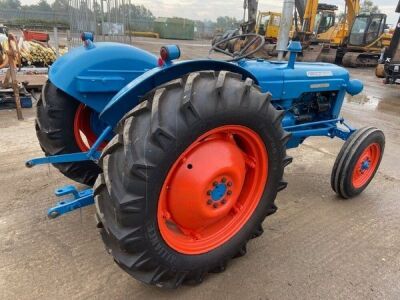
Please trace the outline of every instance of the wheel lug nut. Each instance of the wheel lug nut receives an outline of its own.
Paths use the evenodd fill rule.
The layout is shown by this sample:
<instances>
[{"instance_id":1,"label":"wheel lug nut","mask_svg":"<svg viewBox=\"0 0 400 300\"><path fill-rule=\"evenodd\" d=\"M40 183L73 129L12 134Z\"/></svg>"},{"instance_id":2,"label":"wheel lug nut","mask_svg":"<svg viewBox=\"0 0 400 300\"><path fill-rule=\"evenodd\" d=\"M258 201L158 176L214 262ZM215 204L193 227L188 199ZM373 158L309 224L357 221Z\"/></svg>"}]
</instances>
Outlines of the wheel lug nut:
<instances>
[{"instance_id":1,"label":"wheel lug nut","mask_svg":"<svg viewBox=\"0 0 400 300\"><path fill-rule=\"evenodd\" d=\"M224 176L221 181L223 183L227 182L226 181L226 178Z\"/></svg>"},{"instance_id":2,"label":"wheel lug nut","mask_svg":"<svg viewBox=\"0 0 400 300\"><path fill-rule=\"evenodd\" d=\"M231 189L230 191L229 189L227 192L227 195L231 195L232 193Z\"/></svg>"},{"instance_id":3,"label":"wheel lug nut","mask_svg":"<svg viewBox=\"0 0 400 300\"><path fill-rule=\"evenodd\" d=\"M213 205L214 208L217 208L218 206L217 202L216 204L215 202Z\"/></svg>"},{"instance_id":4,"label":"wheel lug nut","mask_svg":"<svg viewBox=\"0 0 400 300\"><path fill-rule=\"evenodd\" d=\"M230 187L231 185L232 187L232 182L231 181L226 184Z\"/></svg>"},{"instance_id":5,"label":"wheel lug nut","mask_svg":"<svg viewBox=\"0 0 400 300\"><path fill-rule=\"evenodd\" d=\"M223 204L227 203L226 202L226 199L222 199L221 202Z\"/></svg>"},{"instance_id":6,"label":"wheel lug nut","mask_svg":"<svg viewBox=\"0 0 400 300\"><path fill-rule=\"evenodd\" d=\"M213 183L213 186L217 186L218 184L217 180L216 182L215 180Z\"/></svg>"},{"instance_id":7,"label":"wheel lug nut","mask_svg":"<svg viewBox=\"0 0 400 300\"><path fill-rule=\"evenodd\" d=\"M207 202L208 205L211 205L212 204L212 200L210 198Z\"/></svg>"},{"instance_id":8,"label":"wheel lug nut","mask_svg":"<svg viewBox=\"0 0 400 300\"><path fill-rule=\"evenodd\" d=\"M207 195L211 195L211 190L208 190L207 193Z\"/></svg>"}]
</instances>

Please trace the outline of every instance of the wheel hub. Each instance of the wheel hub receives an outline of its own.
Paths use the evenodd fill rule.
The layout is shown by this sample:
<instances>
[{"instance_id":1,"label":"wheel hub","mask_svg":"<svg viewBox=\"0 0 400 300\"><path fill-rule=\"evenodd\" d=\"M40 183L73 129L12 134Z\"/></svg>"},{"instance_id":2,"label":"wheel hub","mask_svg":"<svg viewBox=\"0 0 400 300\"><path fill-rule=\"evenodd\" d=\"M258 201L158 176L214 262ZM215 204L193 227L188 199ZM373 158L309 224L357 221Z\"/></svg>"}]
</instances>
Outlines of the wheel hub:
<instances>
[{"instance_id":1,"label":"wheel hub","mask_svg":"<svg viewBox=\"0 0 400 300\"><path fill-rule=\"evenodd\" d=\"M105 123L101 122L99 119L98 113L93 110L89 107L81 103L78 107L75 114L74 121L74 134L75 140L78 146L82 152L87 152L96 141L98 137L105 128L106 127ZM112 137L111 133L106 139L106 142L104 142L99 146L99 150L103 150L107 143Z\"/></svg>"},{"instance_id":2,"label":"wheel hub","mask_svg":"<svg viewBox=\"0 0 400 300\"><path fill-rule=\"evenodd\" d=\"M370 168L370 166L371 162L369 158L367 158L362 162L361 167L361 172L364 172Z\"/></svg>"},{"instance_id":3,"label":"wheel hub","mask_svg":"<svg viewBox=\"0 0 400 300\"><path fill-rule=\"evenodd\" d=\"M214 202L218 202L226 194L227 190L227 186L225 183L221 182L221 183L215 185L213 189L212 188L210 195L211 193L211 198ZM218 182L214 182L214 184ZM223 178L223 179L227 180L224 178Z\"/></svg>"},{"instance_id":4,"label":"wheel hub","mask_svg":"<svg viewBox=\"0 0 400 300\"><path fill-rule=\"evenodd\" d=\"M170 169L162 187L159 198L157 219L160 232L166 243L172 248L181 253L190 254L198 254L210 251L227 241L239 231L251 216L259 203L266 184L268 172L268 156L265 145L260 136L249 128L237 125L226 125L211 130L201 136L180 155Z\"/></svg>"},{"instance_id":5,"label":"wheel hub","mask_svg":"<svg viewBox=\"0 0 400 300\"><path fill-rule=\"evenodd\" d=\"M351 180L352 180L352 184L354 188L360 188L366 184L372 177L378 165L380 159L381 153L381 149L379 144L373 143L365 148L359 157L354 167Z\"/></svg>"},{"instance_id":6,"label":"wheel hub","mask_svg":"<svg viewBox=\"0 0 400 300\"><path fill-rule=\"evenodd\" d=\"M243 185L245 174L245 161L240 149L228 140L216 138L198 144L193 150L181 159L180 165L174 173L169 185L169 210L171 215L177 224L186 229L197 230L216 222L226 215L235 203ZM235 188L238 193L232 193ZM230 187L228 190L228 183Z\"/></svg>"}]
</instances>

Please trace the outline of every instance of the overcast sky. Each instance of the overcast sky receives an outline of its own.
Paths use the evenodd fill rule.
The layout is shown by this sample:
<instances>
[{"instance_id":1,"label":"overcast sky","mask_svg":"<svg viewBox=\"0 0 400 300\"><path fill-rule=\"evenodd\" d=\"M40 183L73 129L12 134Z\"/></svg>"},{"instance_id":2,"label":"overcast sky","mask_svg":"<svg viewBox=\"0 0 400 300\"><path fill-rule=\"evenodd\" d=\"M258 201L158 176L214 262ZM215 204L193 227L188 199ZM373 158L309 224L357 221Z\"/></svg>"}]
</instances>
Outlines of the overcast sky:
<instances>
[{"instance_id":1,"label":"overcast sky","mask_svg":"<svg viewBox=\"0 0 400 300\"><path fill-rule=\"evenodd\" d=\"M172 17L172 16L189 18L199 20L209 19L214 20L219 16L233 16L239 19L241 19L243 15L243 0L167 0L131 0L134 5L143 4L153 12L157 16L161 16ZM379 5L381 12L388 14L388 24L393 24L397 22L399 16L394 11L398 0L374 0L374 3ZM266 11L281 11L283 0L259 0L259 10ZM320 2L339 5L339 10L344 10L344 0L321 0ZM24 4L32 4L37 2L37 0L20 0ZM51 2L53 0L47 0Z\"/></svg>"}]
</instances>

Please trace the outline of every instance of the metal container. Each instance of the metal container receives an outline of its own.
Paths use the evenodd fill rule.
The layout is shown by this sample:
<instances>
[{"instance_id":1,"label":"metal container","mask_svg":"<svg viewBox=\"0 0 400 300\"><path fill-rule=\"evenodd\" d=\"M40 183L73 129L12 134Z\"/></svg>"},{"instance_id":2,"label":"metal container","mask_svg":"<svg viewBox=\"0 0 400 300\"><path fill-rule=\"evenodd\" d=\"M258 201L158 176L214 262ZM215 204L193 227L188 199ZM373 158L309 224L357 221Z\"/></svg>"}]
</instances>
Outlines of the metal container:
<instances>
[{"instance_id":1,"label":"metal container","mask_svg":"<svg viewBox=\"0 0 400 300\"><path fill-rule=\"evenodd\" d=\"M186 19L180 18L157 18L154 23L154 31L160 35L160 38L171 39L175 39L192 40L194 39L195 25L194 21Z\"/></svg>"}]
</instances>

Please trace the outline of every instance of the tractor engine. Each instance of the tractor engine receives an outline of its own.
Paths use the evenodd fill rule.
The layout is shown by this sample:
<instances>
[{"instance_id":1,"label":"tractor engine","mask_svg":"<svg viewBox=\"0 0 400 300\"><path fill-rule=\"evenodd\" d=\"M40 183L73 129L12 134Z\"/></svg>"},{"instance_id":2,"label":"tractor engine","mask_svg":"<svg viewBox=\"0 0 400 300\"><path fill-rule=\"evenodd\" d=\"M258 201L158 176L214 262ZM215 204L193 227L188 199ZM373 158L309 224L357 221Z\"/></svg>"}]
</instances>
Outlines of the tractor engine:
<instances>
[{"instance_id":1,"label":"tractor engine","mask_svg":"<svg viewBox=\"0 0 400 300\"><path fill-rule=\"evenodd\" d=\"M315 121L323 119L328 119L331 115L331 109L333 102L336 98L336 92L317 92L315 93L305 93L297 100L293 101L293 106L289 111L293 114L296 124L301 123Z\"/></svg>"}]
</instances>

